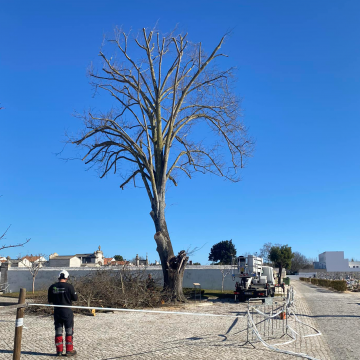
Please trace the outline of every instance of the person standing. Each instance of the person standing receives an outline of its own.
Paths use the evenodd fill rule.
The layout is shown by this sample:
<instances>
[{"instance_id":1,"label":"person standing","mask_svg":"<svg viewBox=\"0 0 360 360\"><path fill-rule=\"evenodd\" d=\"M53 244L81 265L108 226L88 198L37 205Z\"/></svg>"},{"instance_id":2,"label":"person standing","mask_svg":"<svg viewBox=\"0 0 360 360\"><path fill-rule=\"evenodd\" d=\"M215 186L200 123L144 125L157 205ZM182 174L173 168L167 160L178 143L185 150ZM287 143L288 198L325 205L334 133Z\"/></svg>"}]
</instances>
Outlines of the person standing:
<instances>
[{"instance_id":1,"label":"person standing","mask_svg":"<svg viewBox=\"0 0 360 360\"><path fill-rule=\"evenodd\" d=\"M57 356L62 356L63 350L63 327L65 327L66 339L66 356L73 356L77 353L73 346L73 338L74 318L72 310L70 308L54 307L55 341ZM48 302L57 305L71 306L73 301L77 301L78 297L73 286L67 282L69 278L69 273L65 270L63 270L59 273L58 282L50 286L48 290Z\"/></svg>"}]
</instances>

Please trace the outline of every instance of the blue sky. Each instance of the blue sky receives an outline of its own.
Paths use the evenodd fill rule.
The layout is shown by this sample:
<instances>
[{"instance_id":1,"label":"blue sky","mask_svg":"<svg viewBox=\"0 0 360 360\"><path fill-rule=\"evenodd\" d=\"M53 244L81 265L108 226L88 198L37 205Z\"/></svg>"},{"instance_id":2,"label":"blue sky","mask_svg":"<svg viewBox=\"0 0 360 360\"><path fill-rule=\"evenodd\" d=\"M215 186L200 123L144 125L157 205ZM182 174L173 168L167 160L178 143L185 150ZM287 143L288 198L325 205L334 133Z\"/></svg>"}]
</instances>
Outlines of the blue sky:
<instances>
[{"instance_id":1,"label":"blue sky","mask_svg":"<svg viewBox=\"0 0 360 360\"><path fill-rule=\"evenodd\" d=\"M202 41L203 47L210 52L225 32L233 30L222 50L229 55L223 66L237 66L237 93L243 100L244 120L256 142L255 153L242 173L242 181L234 184L212 176L197 175L193 180L182 177L177 188L170 188L167 194L167 221L175 251L197 246L203 248L193 255L192 259L206 265L210 247L220 240L233 239L239 254L258 251L265 242L286 244L310 257L316 257L319 252L344 249L345 256L359 258L360 202L359 136L360 56L360 1L352 1L184 1L180 2L156 1L121 2L109 1L24 1L2 2L0 17L0 102L4 109L0 111L0 162L2 171L0 177L0 230L12 224L6 242L15 243L31 237L30 243L24 247L5 250L0 255L16 257L20 253L67 254L94 251L100 244L106 256L120 254L128 259L148 253L151 262L158 258L154 239L154 227L149 214L150 206L144 190L129 187L123 191L118 188L121 180L117 175L101 179L79 161L64 161L57 154L62 150L66 132L75 133L81 129L81 122L71 115L99 103L107 105L108 100L104 94L94 99L85 72L91 61L96 61L103 34L110 34L116 25L135 30L152 27L157 23L160 30L167 32L177 25L194 42ZM76 156L76 149L66 147L66 157Z\"/></svg>"}]
</instances>

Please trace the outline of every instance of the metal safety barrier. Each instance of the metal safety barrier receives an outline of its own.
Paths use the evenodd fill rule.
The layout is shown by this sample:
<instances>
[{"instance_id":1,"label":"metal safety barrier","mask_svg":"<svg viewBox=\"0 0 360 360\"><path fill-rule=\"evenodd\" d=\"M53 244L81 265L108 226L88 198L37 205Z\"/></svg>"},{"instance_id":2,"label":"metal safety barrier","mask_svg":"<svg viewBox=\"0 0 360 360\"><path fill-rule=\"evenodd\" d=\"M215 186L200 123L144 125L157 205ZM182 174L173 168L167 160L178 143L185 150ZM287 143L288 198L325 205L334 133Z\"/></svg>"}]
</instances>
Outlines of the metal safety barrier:
<instances>
[{"instance_id":1,"label":"metal safety barrier","mask_svg":"<svg viewBox=\"0 0 360 360\"><path fill-rule=\"evenodd\" d=\"M274 351L304 358L311 360L320 360L306 354L295 352L278 348L278 346L288 345L294 342L298 339L316 336L320 336L322 333L315 328L299 320L295 312L295 306L294 302L295 296L295 291L292 286L288 290L285 303L280 305L276 302L269 305L250 305L250 300L248 303L247 318L248 316L247 327L247 339L243 346L249 344L255 348L253 344L256 339L268 348ZM288 323L290 317L292 318L298 323L310 328L315 331L315 334L301 335L296 332ZM280 337L281 338L285 336L288 336L292 339L281 343L271 344L270 341Z\"/></svg>"}]
</instances>

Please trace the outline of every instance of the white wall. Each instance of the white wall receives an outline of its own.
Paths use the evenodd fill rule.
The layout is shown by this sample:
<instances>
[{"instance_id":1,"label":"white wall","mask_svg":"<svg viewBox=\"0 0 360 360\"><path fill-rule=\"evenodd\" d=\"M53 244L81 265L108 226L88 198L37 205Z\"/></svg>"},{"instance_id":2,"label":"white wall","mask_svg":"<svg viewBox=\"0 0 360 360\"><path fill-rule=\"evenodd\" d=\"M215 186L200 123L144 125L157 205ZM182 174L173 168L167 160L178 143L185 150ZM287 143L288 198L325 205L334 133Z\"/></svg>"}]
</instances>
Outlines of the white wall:
<instances>
[{"instance_id":1,"label":"white wall","mask_svg":"<svg viewBox=\"0 0 360 360\"><path fill-rule=\"evenodd\" d=\"M349 263L348 259L344 259L344 252L342 251L331 251L329 252L325 252L326 260L326 270L329 272L349 271Z\"/></svg>"},{"instance_id":2,"label":"white wall","mask_svg":"<svg viewBox=\"0 0 360 360\"><path fill-rule=\"evenodd\" d=\"M316 277L317 273L315 268L314 272L299 272L297 276L300 277L308 278L310 277L314 277L314 274Z\"/></svg>"},{"instance_id":3,"label":"white wall","mask_svg":"<svg viewBox=\"0 0 360 360\"><path fill-rule=\"evenodd\" d=\"M55 257L51 259L50 259L49 263L50 267L54 267L58 268L63 267L80 267L81 265L81 259L75 256L69 259L61 259Z\"/></svg>"},{"instance_id":4,"label":"white wall","mask_svg":"<svg viewBox=\"0 0 360 360\"><path fill-rule=\"evenodd\" d=\"M25 258L20 261L18 263L17 267L29 267L31 266L31 262L27 259Z\"/></svg>"},{"instance_id":5,"label":"white wall","mask_svg":"<svg viewBox=\"0 0 360 360\"><path fill-rule=\"evenodd\" d=\"M222 274L220 270L223 269L223 266L197 266L193 265L187 267L184 273L184 278L183 287L192 288L194 283L200 283L203 289L221 290ZM22 268L10 268L7 275L9 286L8 290L14 292L18 292L21 287L25 287L30 292L32 283L30 272L26 269ZM39 272L35 281L35 290L46 289L53 283L56 282L59 272L64 268L57 268L43 267ZM162 270L160 266L150 266L145 269L145 267L137 267L133 266L128 270L133 271L139 271L139 269L143 270L146 274L151 273L153 277L162 280ZM69 267L65 269L69 272L70 276L78 278L87 274L93 271L98 271L100 268L79 268ZM236 281L232 281L231 273L224 278L224 290L234 290ZM117 269L113 269L113 267L106 267L104 271L120 271ZM228 268L230 271L230 265Z\"/></svg>"},{"instance_id":6,"label":"white wall","mask_svg":"<svg viewBox=\"0 0 360 360\"><path fill-rule=\"evenodd\" d=\"M81 266L81 262L80 258L76 257L74 257L70 259L70 267L79 267Z\"/></svg>"}]
</instances>

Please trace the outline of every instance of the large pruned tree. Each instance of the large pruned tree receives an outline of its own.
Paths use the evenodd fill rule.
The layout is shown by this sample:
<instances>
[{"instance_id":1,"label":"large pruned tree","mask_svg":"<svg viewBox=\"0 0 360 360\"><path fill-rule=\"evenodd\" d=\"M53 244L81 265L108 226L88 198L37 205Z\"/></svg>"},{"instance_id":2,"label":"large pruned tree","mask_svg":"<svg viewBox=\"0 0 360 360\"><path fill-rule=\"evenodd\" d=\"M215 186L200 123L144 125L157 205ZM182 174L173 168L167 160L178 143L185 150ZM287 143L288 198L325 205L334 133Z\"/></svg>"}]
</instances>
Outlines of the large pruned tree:
<instances>
[{"instance_id":1,"label":"large pruned tree","mask_svg":"<svg viewBox=\"0 0 360 360\"><path fill-rule=\"evenodd\" d=\"M151 206L151 215L156 231L154 236L161 261L164 279L164 286L172 290L177 300L184 300L182 289L182 279L188 257L185 251L181 251L175 256L165 217L165 197L168 179L177 187L177 173L184 172L190 179L195 172L216 174L232 181L239 181L238 169L243 167L245 158L250 154L252 146L240 116L239 100L233 93L232 79L233 68L222 70L215 64L214 60L225 55L218 53L224 41L225 35L209 55L205 53L200 42L196 44L187 40L187 35L175 34L162 35L157 31L142 30L137 37L132 37L119 29L115 29L114 38L104 40L115 48L108 53L101 49L99 55L103 63L101 70L97 71L91 68L89 74L93 86L108 93L115 101L114 107L105 112L88 111L81 115L85 125L85 130L79 137L71 139L74 144L86 147L87 152L83 159L86 164L99 165L101 179L110 172L120 173L124 180L119 187L123 189L131 180L135 185L138 178L144 184Z\"/></svg>"}]
</instances>

